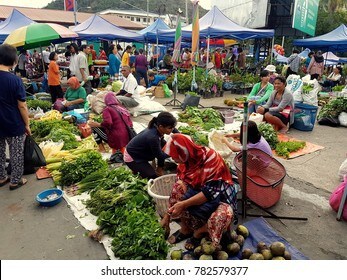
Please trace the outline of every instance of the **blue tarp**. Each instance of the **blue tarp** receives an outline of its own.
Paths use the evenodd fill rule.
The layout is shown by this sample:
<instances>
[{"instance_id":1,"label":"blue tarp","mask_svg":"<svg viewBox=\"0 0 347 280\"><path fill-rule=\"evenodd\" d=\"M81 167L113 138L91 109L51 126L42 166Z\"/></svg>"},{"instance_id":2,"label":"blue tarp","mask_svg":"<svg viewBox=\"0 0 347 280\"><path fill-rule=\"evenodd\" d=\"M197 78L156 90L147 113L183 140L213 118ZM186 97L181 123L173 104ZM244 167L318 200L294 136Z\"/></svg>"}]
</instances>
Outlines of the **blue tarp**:
<instances>
[{"instance_id":1,"label":"blue tarp","mask_svg":"<svg viewBox=\"0 0 347 280\"><path fill-rule=\"evenodd\" d=\"M312 49L319 49L325 51L347 51L347 29L346 25L342 24L339 27L328 33L323 35L307 39L298 39L293 41L293 44L296 46L308 47Z\"/></svg>"},{"instance_id":2,"label":"blue tarp","mask_svg":"<svg viewBox=\"0 0 347 280\"><path fill-rule=\"evenodd\" d=\"M145 40L148 42L156 42L157 40L158 31L161 30L168 30L171 28L160 18L159 17L156 21L149 26L137 32L138 33L144 36Z\"/></svg>"},{"instance_id":3,"label":"blue tarp","mask_svg":"<svg viewBox=\"0 0 347 280\"><path fill-rule=\"evenodd\" d=\"M144 38L143 36L135 32L129 31L119 27L111 23L99 16L95 14L85 21L78 25L72 29L78 34L81 39L92 40L97 40L101 39L108 40L121 40L125 42L132 42L134 41L143 42Z\"/></svg>"},{"instance_id":4,"label":"blue tarp","mask_svg":"<svg viewBox=\"0 0 347 280\"><path fill-rule=\"evenodd\" d=\"M250 233L249 237L245 239L245 242L242 249L248 248L255 252L257 251L257 244L261 241L265 242L268 246L272 243L277 241L281 242L285 245L286 249L291 255L293 260L309 260L306 256L293 246L285 239L278 234L266 221L264 218L261 217L256 219L249 221L243 224L248 228ZM241 252L238 257L241 258Z\"/></svg>"},{"instance_id":5,"label":"blue tarp","mask_svg":"<svg viewBox=\"0 0 347 280\"><path fill-rule=\"evenodd\" d=\"M238 25L221 12L215 5L212 9L201 18L199 20L200 34L200 38L217 38L232 39L241 40L261 38L272 37L274 36L274 30L272 29L263 30L259 29L252 29ZM192 24L182 27L182 39L184 40L191 41L192 33ZM159 40L163 40L175 37L175 28L167 31L159 31Z\"/></svg>"},{"instance_id":6,"label":"blue tarp","mask_svg":"<svg viewBox=\"0 0 347 280\"><path fill-rule=\"evenodd\" d=\"M8 36L12 31L24 26L26 26L32 23L36 22L32 20L14 8L12 12L6 20L0 23L0 43L3 43Z\"/></svg>"}]
</instances>

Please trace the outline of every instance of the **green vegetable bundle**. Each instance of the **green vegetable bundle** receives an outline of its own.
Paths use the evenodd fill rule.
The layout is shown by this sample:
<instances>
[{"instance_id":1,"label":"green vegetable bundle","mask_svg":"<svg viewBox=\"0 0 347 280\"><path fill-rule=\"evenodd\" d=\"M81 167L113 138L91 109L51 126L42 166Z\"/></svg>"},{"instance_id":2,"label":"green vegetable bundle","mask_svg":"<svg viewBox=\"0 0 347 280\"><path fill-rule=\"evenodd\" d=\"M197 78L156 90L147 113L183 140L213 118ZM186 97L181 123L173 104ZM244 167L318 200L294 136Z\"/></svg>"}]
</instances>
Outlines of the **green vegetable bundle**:
<instances>
[{"instance_id":1,"label":"green vegetable bundle","mask_svg":"<svg viewBox=\"0 0 347 280\"><path fill-rule=\"evenodd\" d=\"M74 134L79 135L79 132L76 126L66 121L62 120L31 120L30 122L30 126L33 138L34 138L37 143L42 142L47 135L49 135L52 130L56 130L57 129L62 128Z\"/></svg>"},{"instance_id":2,"label":"green vegetable bundle","mask_svg":"<svg viewBox=\"0 0 347 280\"><path fill-rule=\"evenodd\" d=\"M90 174L98 170L106 170L108 166L106 162L102 158L100 154L96 151L90 151L85 153L80 156L74 161L66 162L68 161L63 161L59 169L61 175L60 184L63 186L69 186L80 181L85 177Z\"/></svg>"},{"instance_id":3,"label":"green vegetable bundle","mask_svg":"<svg viewBox=\"0 0 347 280\"><path fill-rule=\"evenodd\" d=\"M317 118L318 120L324 117L332 117L337 118L341 112L347 112L347 98L337 98L329 101L320 111Z\"/></svg>"},{"instance_id":4,"label":"green vegetable bundle","mask_svg":"<svg viewBox=\"0 0 347 280\"><path fill-rule=\"evenodd\" d=\"M58 129L51 130L51 131L46 137L45 136L46 140L51 140L54 142L58 142L61 140L65 141L64 142L63 150L69 150L77 148L79 144L76 139L75 135L66 129L62 128L58 128Z\"/></svg>"},{"instance_id":5,"label":"green vegetable bundle","mask_svg":"<svg viewBox=\"0 0 347 280\"><path fill-rule=\"evenodd\" d=\"M30 108L35 109L40 108L45 112L46 112L51 109L52 105L53 104L49 101L46 101L37 99L33 99L31 100L27 100L27 106L30 110Z\"/></svg>"},{"instance_id":6,"label":"green vegetable bundle","mask_svg":"<svg viewBox=\"0 0 347 280\"><path fill-rule=\"evenodd\" d=\"M288 158L291 152L295 152L305 147L306 146L306 142L302 141L289 141L285 142L281 142L276 145L276 150L277 155L282 156L286 158Z\"/></svg>"},{"instance_id":7,"label":"green vegetable bundle","mask_svg":"<svg viewBox=\"0 0 347 280\"><path fill-rule=\"evenodd\" d=\"M261 122L263 123L258 124L258 129L261 134L269 144L272 149L275 149L277 144L279 143L278 137L276 132L271 124Z\"/></svg>"},{"instance_id":8,"label":"green vegetable bundle","mask_svg":"<svg viewBox=\"0 0 347 280\"><path fill-rule=\"evenodd\" d=\"M86 206L93 214L98 216L97 223L102 231L114 238L112 242L112 249L116 257L123 259L166 259L168 251L168 245L164 238L164 231L160 224L152 201L147 192L147 180L134 175L130 170L124 167L120 167L116 169L103 171L97 171L85 177L81 182L77 183L80 191L90 191L90 199L86 201Z\"/></svg>"},{"instance_id":9,"label":"green vegetable bundle","mask_svg":"<svg viewBox=\"0 0 347 280\"><path fill-rule=\"evenodd\" d=\"M202 133L197 130L196 128L189 126L181 126L177 129L183 134L189 135L192 139L193 139L195 143L199 145L208 146L209 142L208 140L208 136L206 133Z\"/></svg>"},{"instance_id":10,"label":"green vegetable bundle","mask_svg":"<svg viewBox=\"0 0 347 280\"><path fill-rule=\"evenodd\" d=\"M219 112L211 108L206 109L202 111L201 112L198 108L194 107L187 106L185 111L179 114L179 121L188 123L189 125L200 128L207 131L213 128L217 129L223 127L224 125L221 116Z\"/></svg>"}]
</instances>

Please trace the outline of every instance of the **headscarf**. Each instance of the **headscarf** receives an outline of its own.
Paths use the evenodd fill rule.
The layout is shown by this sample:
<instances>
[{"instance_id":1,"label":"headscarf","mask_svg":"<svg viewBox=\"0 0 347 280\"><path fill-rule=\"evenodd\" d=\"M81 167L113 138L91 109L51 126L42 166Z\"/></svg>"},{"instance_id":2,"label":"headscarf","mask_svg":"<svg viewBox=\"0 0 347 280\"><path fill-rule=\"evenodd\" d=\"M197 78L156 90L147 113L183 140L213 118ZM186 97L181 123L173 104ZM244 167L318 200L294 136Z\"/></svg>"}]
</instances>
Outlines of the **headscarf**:
<instances>
[{"instance_id":1,"label":"headscarf","mask_svg":"<svg viewBox=\"0 0 347 280\"><path fill-rule=\"evenodd\" d=\"M121 106L121 104L114 94L113 92L108 92L105 96L105 102L106 106L107 106L111 107L115 109L122 114L126 115L126 116L130 117L130 115L129 111L125 108Z\"/></svg>"},{"instance_id":2,"label":"headscarf","mask_svg":"<svg viewBox=\"0 0 347 280\"><path fill-rule=\"evenodd\" d=\"M319 50L314 56L314 58L315 62L320 63L324 62L324 57L323 57L321 52Z\"/></svg>"},{"instance_id":3,"label":"headscarf","mask_svg":"<svg viewBox=\"0 0 347 280\"><path fill-rule=\"evenodd\" d=\"M230 184L232 183L232 179L229 170L221 156L215 151L207 147L199 146L192 141L190 137L182 134L177 133L171 135L163 149L163 151L174 159L180 159L183 163L178 165L177 177L188 184L193 188L198 189L204 186L207 182L221 180Z\"/></svg>"},{"instance_id":4,"label":"headscarf","mask_svg":"<svg viewBox=\"0 0 347 280\"><path fill-rule=\"evenodd\" d=\"M76 90L81 86L77 78L76 77L72 77L70 78L69 78L67 82L68 82L70 88L73 88L71 89Z\"/></svg>"}]
</instances>

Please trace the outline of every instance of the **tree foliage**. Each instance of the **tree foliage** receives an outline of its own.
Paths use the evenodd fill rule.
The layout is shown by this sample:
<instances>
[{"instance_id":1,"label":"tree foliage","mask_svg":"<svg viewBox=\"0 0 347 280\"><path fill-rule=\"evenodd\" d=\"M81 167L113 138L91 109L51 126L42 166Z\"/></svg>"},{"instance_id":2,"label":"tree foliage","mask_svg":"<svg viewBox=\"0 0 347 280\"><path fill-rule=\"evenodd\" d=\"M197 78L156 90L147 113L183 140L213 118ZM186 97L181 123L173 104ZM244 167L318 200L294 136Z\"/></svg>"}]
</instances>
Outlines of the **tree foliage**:
<instances>
[{"instance_id":1,"label":"tree foliage","mask_svg":"<svg viewBox=\"0 0 347 280\"><path fill-rule=\"evenodd\" d=\"M117 1L111 0L78 0L78 7L79 11L95 13L108 9L115 9L132 10L130 9L141 10L147 12L147 1L129 0L124 1L122 0ZM149 7L149 12L162 15L167 14L176 14L179 7L183 12L183 17L185 14L185 4L186 0L165 1L163 0L148 0ZM48 4L45 8L52 9L64 9L64 0L55 0ZM192 5L191 1L188 1L188 14L189 22L192 23ZM207 11L200 7L199 11L200 17L204 15ZM90 7L89 9L86 7Z\"/></svg>"}]
</instances>

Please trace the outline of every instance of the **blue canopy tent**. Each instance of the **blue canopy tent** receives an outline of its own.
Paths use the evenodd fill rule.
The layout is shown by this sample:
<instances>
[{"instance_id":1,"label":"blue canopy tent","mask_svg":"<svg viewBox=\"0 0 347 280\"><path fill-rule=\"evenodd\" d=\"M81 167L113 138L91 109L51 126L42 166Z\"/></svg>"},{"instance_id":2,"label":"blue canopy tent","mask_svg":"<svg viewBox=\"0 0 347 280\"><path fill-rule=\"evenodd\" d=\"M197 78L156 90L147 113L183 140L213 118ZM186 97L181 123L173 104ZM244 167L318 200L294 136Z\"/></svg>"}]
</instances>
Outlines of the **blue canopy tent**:
<instances>
[{"instance_id":1,"label":"blue canopy tent","mask_svg":"<svg viewBox=\"0 0 347 280\"><path fill-rule=\"evenodd\" d=\"M199 20L200 32L200 38L219 38L230 39L243 40L261 38L274 37L274 30L272 29L263 30L257 29L253 29L241 26L237 24L231 20L226 16L215 6ZM169 38L174 38L175 34L175 28L170 30L159 30L159 41L166 40ZM182 39L187 41L191 41L192 33L192 24L182 27Z\"/></svg>"},{"instance_id":2,"label":"blue canopy tent","mask_svg":"<svg viewBox=\"0 0 347 280\"><path fill-rule=\"evenodd\" d=\"M138 33L144 36L146 42L157 42L158 38L158 31L161 30L170 30L170 27L160 18L159 17L156 21L149 26L137 32Z\"/></svg>"},{"instance_id":3,"label":"blue canopy tent","mask_svg":"<svg viewBox=\"0 0 347 280\"><path fill-rule=\"evenodd\" d=\"M3 43L8 36L12 31L24 26L26 26L32 23L36 22L32 20L17 10L13 8L12 12L7 19L0 23L0 43Z\"/></svg>"},{"instance_id":4,"label":"blue canopy tent","mask_svg":"<svg viewBox=\"0 0 347 280\"><path fill-rule=\"evenodd\" d=\"M141 42L144 40L144 36L135 32L129 31L112 24L98 15L95 14L85 21L71 29L78 34L80 39L91 40L101 39L106 40L121 40L125 42L132 42L134 41Z\"/></svg>"},{"instance_id":5,"label":"blue canopy tent","mask_svg":"<svg viewBox=\"0 0 347 280\"><path fill-rule=\"evenodd\" d=\"M346 25L342 24L332 31L326 34L319 36L307 39L297 39L292 42L296 46L308 47L312 49L319 49L325 51L330 51L334 52L338 51L342 52L347 51L347 29Z\"/></svg>"}]
</instances>

